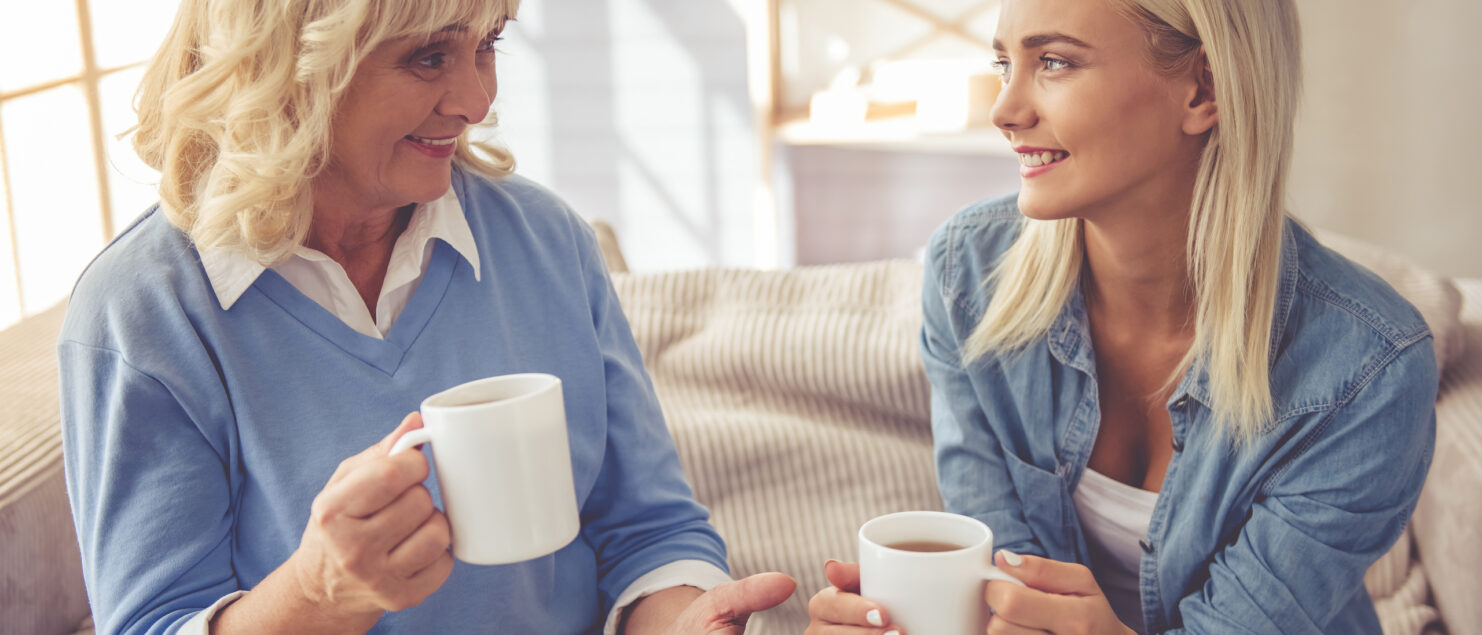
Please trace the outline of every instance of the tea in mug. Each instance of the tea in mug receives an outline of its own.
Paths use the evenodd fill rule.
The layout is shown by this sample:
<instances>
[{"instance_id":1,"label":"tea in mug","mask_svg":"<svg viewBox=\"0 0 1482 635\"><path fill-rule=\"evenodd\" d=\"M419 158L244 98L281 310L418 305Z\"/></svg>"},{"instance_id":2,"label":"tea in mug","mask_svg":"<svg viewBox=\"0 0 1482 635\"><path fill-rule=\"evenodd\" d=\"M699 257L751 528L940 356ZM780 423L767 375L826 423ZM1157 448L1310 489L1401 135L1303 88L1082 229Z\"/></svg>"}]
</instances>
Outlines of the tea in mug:
<instances>
[{"instance_id":1,"label":"tea in mug","mask_svg":"<svg viewBox=\"0 0 1482 635\"><path fill-rule=\"evenodd\" d=\"M887 544L885 546L892 549L915 552L943 552L960 550L966 546L948 542L925 540L914 540L912 541L905 541Z\"/></svg>"}]
</instances>

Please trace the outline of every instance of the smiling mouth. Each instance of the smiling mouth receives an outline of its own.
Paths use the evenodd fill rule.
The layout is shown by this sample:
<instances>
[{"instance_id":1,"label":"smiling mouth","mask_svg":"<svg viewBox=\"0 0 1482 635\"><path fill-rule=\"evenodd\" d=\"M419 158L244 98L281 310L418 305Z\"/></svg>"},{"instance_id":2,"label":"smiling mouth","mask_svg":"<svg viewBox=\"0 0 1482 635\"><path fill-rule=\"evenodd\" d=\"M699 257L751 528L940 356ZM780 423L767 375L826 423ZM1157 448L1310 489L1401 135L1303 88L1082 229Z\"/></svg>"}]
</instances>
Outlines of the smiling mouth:
<instances>
[{"instance_id":1,"label":"smiling mouth","mask_svg":"<svg viewBox=\"0 0 1482 635\"><path fill-rule=\"evenodd\" d=\"M443 139L434 139L419 137L411 135L407 135L405 138L417 143L433 146L443 146L450 145L456 142L457 137L451 137Z\"/></svg>"},{"instance_id":2,"label":"smiling mouth","mask_svg":"<svg viewBox=\"0 0 1482 635\"><path fill-rule=\"evenodd\" d=\"M1063 160L1069 156L1068 152L1060 151L1040 151L1042 152L1023 153L1019 153L1018 156L1021 165L1028 167L1038 167L1058 162Z\"/></svg>"}]
</instances>

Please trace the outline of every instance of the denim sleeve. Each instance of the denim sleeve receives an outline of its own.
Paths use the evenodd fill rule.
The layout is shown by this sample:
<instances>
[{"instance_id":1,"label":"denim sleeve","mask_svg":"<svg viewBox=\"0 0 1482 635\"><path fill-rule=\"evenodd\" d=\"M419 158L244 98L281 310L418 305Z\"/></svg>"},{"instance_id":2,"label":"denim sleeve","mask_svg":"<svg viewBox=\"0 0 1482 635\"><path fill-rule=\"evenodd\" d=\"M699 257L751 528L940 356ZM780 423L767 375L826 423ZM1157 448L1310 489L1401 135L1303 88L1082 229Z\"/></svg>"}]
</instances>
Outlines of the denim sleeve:
<instances>
[{"instance_id":1,"label":"denim sleeve","mask_svg":"<svg viewBox=\"0 0 1482 635\"><path fill-rule=\"evenodd\" d=\"M665 564L685 560L700 560L727 571L725 545L708 520L708 511L694 499L639 350L602 261L593 231L576 218L582 251L583 273L604 367L607 422L605 450L596 483L581 512L582 533L596 551L599 591L603 598L604 611L610 610L622 592L641 576Z\"/></svg>"},{"instance_id":2,"label":"denim sleeve","mask_svg":"<svg viewBox=\"0 0 1482 635\"><path fill-rule=\"evenodd\" d=\"M955 304L957 299L946 290L941 269L947 267L944 243L945 231L933 239L923 282L923 323L920 346L925 369L931 388L931 418L938 484L946 510L976 518L986 523L993 531L995 547L1018 553L1046 556L1045 549L1035 538L1025 519L1020 494L1016 492L1000 444L967 371L961 363L961 342L952 322L954 318L965 321L969 318ZM971 324L961 324L962 332L970 332Z\"/></svg>"},{"instance_id":3,"label":"denim sleeve","mask_svg":"<svg viewBox=\"0 0 1482 635\"><path fill-rule=\"evenodd\" d=\"M79 543L91 608L99 633L171 632L222 597L238 589L231 562L231 530L234 521L226 460L201 432L167 386L129 364L117 351L65 341L59 345L60 401L67 487Z\"/></svg>"},{"instance_id":4,"label":"denim sleeve","mask_svg":"<svg viewBox=\"0 0 1482 635\"><path fill-rule=\"evenodd\" d=\"M1190 632L1245 633L1304 633L1359 632L1363 625L1338 623L1356 618L1350 604L1366 600L1362 580L1366 571L1400 536L1418 499L1434 450L1438 374L1430 337L1426 336L1398 351L1387 364L1378 365L1297 443L1295 457L1273 472L1261 489L1250 515L1233 542L1212 557L1207 582L1177 603L1184 629ZM1377 631L1377 623L1367 618L1368 625Z\"/></svg>"}]
</instances>

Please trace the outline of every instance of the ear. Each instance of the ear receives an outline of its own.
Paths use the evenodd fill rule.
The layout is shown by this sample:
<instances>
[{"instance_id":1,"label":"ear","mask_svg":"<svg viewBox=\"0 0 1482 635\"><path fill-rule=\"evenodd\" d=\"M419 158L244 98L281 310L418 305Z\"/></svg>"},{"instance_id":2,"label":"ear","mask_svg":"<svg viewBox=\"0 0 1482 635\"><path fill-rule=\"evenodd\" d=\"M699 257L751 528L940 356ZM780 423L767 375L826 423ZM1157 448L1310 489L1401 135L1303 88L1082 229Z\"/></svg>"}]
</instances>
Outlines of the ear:
<instances>
[{"instance_id":1,"label":"ear","mask_svg":"<svg viewBox=\"0 0 1482 635\"><path fill-rule=\"evenodd\" d=\"M1184 118L1181 126L1184 133L1190 135L1201 135L1207 132L1218 123L1218 111L1213 78L1208 59L1201 50L1196 67L1192 72L1194 81L1190 84L1184 102Z\"/></svg>"}]
</instances>

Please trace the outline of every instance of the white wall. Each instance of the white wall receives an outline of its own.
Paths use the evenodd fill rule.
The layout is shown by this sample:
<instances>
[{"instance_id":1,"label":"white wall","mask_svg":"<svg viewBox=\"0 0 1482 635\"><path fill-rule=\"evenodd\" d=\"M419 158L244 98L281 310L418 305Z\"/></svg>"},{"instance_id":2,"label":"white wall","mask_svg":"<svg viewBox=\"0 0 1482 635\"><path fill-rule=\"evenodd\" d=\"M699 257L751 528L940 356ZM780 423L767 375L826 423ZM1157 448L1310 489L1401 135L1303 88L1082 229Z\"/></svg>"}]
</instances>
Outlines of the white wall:
<instances>
[{"instance_id":1,"label":"white wall","mask_svg":"<svg viewBox=\"0 0 1482 635\"><path fill-rule=\"evenodd\" d=\"M1384 245L1433 270L1449 275L1482 276L1482 115L1482 3L1477 0L1299 0L1304 35L1305 103L1299 122L1290 199L1292 212L1309 223Z\"/></svg>"},{"instance_id":2,"label":"white wall","mask_svg":"<svg viewBox=\"0 0 1482 635\"><path fill-rule=\"evenodd\" d=\"M746 80L746 32L742 18L728 0L541 0L522 3L518 20L507 29L499 64L499 93L495 106L502 122L496 135L512 149L519 164L518 172L551 187L585 217L609 220L618 232L629 265L636 270L753 264L752 211L756 167L754 130Z\"/></svg>"}]
</instances>

